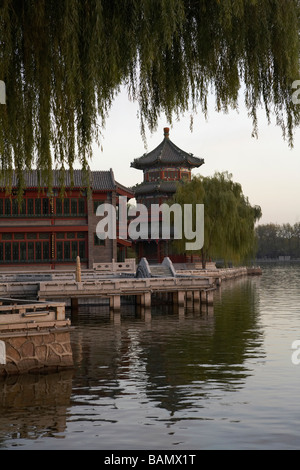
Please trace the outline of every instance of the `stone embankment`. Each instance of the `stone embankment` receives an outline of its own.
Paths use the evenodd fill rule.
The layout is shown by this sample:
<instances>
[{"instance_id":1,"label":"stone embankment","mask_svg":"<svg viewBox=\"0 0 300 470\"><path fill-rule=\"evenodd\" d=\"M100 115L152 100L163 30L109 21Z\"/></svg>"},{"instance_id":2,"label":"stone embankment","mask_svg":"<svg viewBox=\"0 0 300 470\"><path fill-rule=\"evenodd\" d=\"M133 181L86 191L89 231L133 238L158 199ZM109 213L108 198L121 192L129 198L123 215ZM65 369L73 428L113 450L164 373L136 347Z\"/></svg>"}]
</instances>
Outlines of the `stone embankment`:
<instances>
[{"instance_id":1,"label":"stone embankment","mask_svg":"<svg viewBox=\"0 0 300 470\"><path fill-rule=\"evenodd\" d=\"M70 339L70 321L65 318L65 304L55 303L16 301L12 299L1 299L0 314L0 376L35 372L44 373L73 367L73 360Z\"/></svg>"},{"instance_id":2,"label":"stone embankment","mask_svg":"<svg viewBox=\"0 0 300 470\"><path fill-rule=\"evenodd\" d=\"M249 275L261 274L260 268L249 268L245 267L217 269L214 263L209 263L205 270L198 264L174 265L166 257L164 262L157 266L150 265L143 259L136 270L135 263L115 263L95 266L93 272L81 272L80 263L77 263L76 273L32 273L28 276L23 273L15 273L2 278L0 273L0 290L2 297L0 301L0 375L17 374L28 372L43 372L72 367L73 363L70 341L71 322L65 318L65 303L53 302L53 299L64 299L69 298L74 302L80 298L105 297L109 299L110 307L117 312L121 306L121 296L135 296L137 304L145 308L151 307L151 294L171 294L174 305L183 306L192 300L196 304L213 305L213 292L223 281ZM19 300L21 297L38 296L40 301ZM16 300L11 298L13 294L17 295Z\"/></svg>"},{"instance_id":3,"label":"stone embankment","mask_svg":"<svg viewBox=\"0 0 300 470\"><path fill-rule=\"evenodd\" d=\"M36 372L41 373L56 371L73 366L72 353L70 342L70 336L69 332L63 331L58 331L54 328L36 332L24 330L20 330L18 333L14 332L3 334L0 333L0 342L5 345L5 364L0 364L0 375L6 375L19 374L31 372L32 373Z\"/></svg>"},{"instance_id":4,"label":"stone embankment","mask_svg":"<svg viewBox=\"0 0 300 470\"><path fill-rule=\"evenodd\" d=\"M238 278L245 276L252 275L260 275L263 273L259 267L244 267L222 268L216 268L214 264L210 263L207 267L207 269L203 269L196 265L192 270L188 266L184 268L182 266L176 268L176 275L195 276L204 276L215 280L216 285L220 285L222 281Z\"/></svg>"},{"instance_id":5,"label":"stone embankment","mask_svg":"<svg viewBox=\"0 0 300 470\"><path fill-rule=\"evenodd\" d=\"M217 269L209 271L204 271L206 270L202 271L207 273L205 275L216 277L216 276L220 278L220 280L224 281L226 280L233 279L241 277L246 276L248 275L248 271L247 267L239 267L235 268L229 268Z\"/></svg>"}]
</instances>

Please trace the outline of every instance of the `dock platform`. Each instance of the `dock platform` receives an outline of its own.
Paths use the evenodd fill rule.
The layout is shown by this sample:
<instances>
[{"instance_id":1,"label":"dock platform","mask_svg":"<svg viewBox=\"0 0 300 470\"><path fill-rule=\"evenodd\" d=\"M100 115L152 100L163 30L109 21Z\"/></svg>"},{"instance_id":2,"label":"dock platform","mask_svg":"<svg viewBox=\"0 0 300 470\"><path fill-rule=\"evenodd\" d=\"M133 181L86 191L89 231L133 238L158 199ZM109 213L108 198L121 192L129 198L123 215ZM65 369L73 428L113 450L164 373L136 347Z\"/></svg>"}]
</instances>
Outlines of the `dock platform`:
<instances>
[{"instance_id":1,"label":"dock platform","mask_svg":"<svg viewBox=\"0 0 300 470\"><path fill-rule=\"evenodd\" d=\"M10 298L0 298L0 376L11 375L26 373L45 373L73 367L73 360L70 339L71 323L65 316L65 304L60 302L47 302L29 301Z\"/></svg>"}]
</instances>

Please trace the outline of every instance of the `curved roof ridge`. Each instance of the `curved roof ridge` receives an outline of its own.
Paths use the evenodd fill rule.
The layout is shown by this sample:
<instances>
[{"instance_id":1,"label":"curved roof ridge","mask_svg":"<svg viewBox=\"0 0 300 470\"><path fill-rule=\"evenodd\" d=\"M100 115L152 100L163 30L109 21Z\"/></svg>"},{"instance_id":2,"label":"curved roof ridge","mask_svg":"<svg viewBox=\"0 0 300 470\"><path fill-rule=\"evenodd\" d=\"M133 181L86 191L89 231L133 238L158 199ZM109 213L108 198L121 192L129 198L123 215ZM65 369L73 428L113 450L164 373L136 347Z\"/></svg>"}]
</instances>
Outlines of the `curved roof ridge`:
<instances>
[{"instance_id":1,"label":"curved roof ridge","mask_svg":"<svg viewBox=\"0 0 300 470\"><path fill-rule=\"evenodd\" d=\"M90 185L92 190L105 191L112 191L116 190L118 186L122 186L123 191L127 188L115 181L114 175L112 170L97 170L95 171L89 171ZM73 185L71 185L71 173L69 169L66 169L62 174L60 169L53 169L53 181L52 185L53 189L61 188L61 177L63 177L65 186L67 188L77 188L84 189L86 186L86 182L82 170L78 169L73 169ZM43 179L40 171L35 169L24 171L25 185L25 190L42 187L43 189L47 188L47 184ZM15 171L10 175L3 172L0 175L0 189L2 189L9 185L10 177L11 176L12 188L18 188L18 179Z\"/></svg>"},{"instance_id":2,"label":"curved roof ridge","mask_svg":"<svg viewBox=\"0 0 300 470\"><path fill-rule=\"evenodd\" d=\"M163 141L155 148L151 151L136 159L131 163L131 167L138 169L144 169L155 165L159 163L165 164L182 165L186 164L191 167L199 167L204 163L204 159L196 157L191 153L186 152L180 148L170 140L168 135L165 135Z\"/></svg>"}]
</instances>

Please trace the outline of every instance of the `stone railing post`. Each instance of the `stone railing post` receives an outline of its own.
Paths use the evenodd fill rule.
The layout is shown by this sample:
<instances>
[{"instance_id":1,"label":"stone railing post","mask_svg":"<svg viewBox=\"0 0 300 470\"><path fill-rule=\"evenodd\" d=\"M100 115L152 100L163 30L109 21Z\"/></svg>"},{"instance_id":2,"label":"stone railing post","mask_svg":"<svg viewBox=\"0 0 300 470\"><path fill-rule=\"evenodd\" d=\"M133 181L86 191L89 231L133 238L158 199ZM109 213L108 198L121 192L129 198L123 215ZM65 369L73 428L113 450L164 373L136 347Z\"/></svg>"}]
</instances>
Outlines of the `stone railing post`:
<instances>
[{"instance_id":1,"label":"stone railing post","mask_svg":"<svg viewBox=\"0 0 300 470\"><path fill-rule=\"evenodd\" d=\"M81 282L81 269L80 258L81 257L77 256L76 261L76 282Z\"/></svg>"}]
</instances>

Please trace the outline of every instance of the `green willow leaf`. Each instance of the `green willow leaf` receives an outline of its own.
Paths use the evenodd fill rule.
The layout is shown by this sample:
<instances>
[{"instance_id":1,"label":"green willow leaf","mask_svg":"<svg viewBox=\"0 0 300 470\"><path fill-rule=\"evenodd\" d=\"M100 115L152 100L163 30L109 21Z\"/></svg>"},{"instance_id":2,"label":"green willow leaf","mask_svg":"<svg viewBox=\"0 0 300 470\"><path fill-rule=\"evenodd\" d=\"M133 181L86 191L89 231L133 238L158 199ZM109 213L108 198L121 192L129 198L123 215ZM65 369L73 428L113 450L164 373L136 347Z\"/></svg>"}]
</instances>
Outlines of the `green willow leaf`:
<instances>
[{"instance_id":1,"label":"green willow leaf","mask_svg":"<svg viewBox=\"0 0 300 470\"><path fill-rule=\"evenodd\" d=\"M274 114L285 138L292 146L294 129L300 122L300 108L292 103L292 83L299 78L299 0L59 0L0 0L0 80L6 81L7 105L0 107L0 149L1 171L8 178L14 168L18 175L21 195L23 184L23 169L38 168L51 185L51 168L73 168L77 160L87 173L92 153L92 143L101 140L101 133L113 102L121 87L127 87L129 98L138 102L142 136L147 126L152 131L156 130L160 114L165 113L170 122L186 111L207 113L208 96L214 93L217 111L226 111L230 108L237 108L240 92L244 89L244 100L253 124L253 135L258 133L257 110L264 105L268 119Z\"/></svg>"},{"instance_id":2,"label":"green willow leaf","mask_svg":"<svg viewBox=\"0 0 300 470\"><path fill-rule=\"evenodd\" d=\"M244 195L240 184L232 181L232 175L225 172L221 173L216 173L211 177L194 176L190 182L178 185L176 192L170 204L176 203L181 205L182 207L186 204L193 204L194 208L198 204L204 204L204 246L198 254L202 256L203 268L210 257L216 259L220 258L229 261L238 263L245 260L249 257L253 256L256 245L255 224L261 217L261 208L258 206L251 206L248 200ZM174 240L173 244L176 250L180 253L184 253L186 240L183 236L182 240Z\"/></svg>"}]
</instances>

